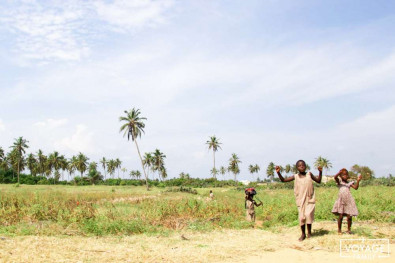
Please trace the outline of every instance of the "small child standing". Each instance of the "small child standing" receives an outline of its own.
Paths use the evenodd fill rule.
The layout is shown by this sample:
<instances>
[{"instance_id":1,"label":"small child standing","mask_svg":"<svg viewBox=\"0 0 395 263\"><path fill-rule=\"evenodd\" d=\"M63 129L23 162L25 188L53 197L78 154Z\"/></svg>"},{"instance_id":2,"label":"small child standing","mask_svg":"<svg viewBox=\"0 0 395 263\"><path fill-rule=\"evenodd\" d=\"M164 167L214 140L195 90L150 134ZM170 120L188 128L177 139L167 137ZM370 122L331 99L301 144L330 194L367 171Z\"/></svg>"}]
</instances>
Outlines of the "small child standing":
<instances>
[{"instance_id":1,"label":"small child standing","mask_svg":"<svg viewBox=\"0 0 395 263\"><path fill-rule=\"evenodd\" d=\"M322 175L322 167L318 167L319 173L318 177L316 177L310 172L306 172L306 163L302 160L297 160L296 166L298 173L286 178L283 178L280 172L280 167L276 166L276 171L279 177L282 182L289 182L295 180L294 187L294 193L298 210L299 224L301 227L302 234L298 241L302 241L306 238L305 229L306 223L308 232L307 238L310 238L312 234L311 235L312 224L314 220L315 204L315 193L313 183L314 180L317 183L321 183Z\"/></svg>"},{"instance_id":2,"label":"small child standing","mask_svg":"<svg viewBox=\"0 0 395 263\"><path fill-rule=\"evenodd\" d=\"M339 216L338 221L338 234L341 235L342 233L341 229L342 225L343 216L347 216L347 220L348 230L346 233L351 234L352 216L358 216L358 211L355 202L352 196L350 191L350 187L354 188L356 191L359 187L359 183L362 179L362 175L358 174L357 182L352 181L348 182L349 176L348 172L344 167L336 174L334 178L337 184L339 191L338 198L333 206L332 213Z\"/></svg>"},{"instance_id":3,"label":"small child standing","mask_svg":"<svg viewBox=\"0 0 395 263\"><path fill-rule=\"evenodd\" d=\"M210 200L214 200L214 195L212 190L210 190L209 196Z\"/></svg>"},{"instance_id":4,"label":"small child standing","mask_svg":"<svg viewBox=\"0 0 395 263\"><path fill-rule=\"evenodd\" d=\"M246 193L245 199L246 217L247 221L254 222L255 222L256 217L255 212L255 206L258 207L262 205L264 203L260 202L258 205L255 200L253 200L254 195L256 195L256 192L254 188L249 188L245 190L245 195Z\"/></svg>"}]
</instances>

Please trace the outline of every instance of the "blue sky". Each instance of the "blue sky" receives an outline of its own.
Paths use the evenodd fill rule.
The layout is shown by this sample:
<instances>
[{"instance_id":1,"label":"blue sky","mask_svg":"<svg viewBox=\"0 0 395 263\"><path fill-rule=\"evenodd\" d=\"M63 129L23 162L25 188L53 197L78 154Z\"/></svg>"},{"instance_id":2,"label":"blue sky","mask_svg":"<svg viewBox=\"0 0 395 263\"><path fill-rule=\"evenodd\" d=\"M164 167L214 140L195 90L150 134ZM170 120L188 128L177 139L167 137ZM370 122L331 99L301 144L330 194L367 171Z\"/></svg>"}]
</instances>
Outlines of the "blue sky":
<instances>
[{"instance_id":1,"label":"blue sky","mask_svg":"<svg viewBox=\"0 0 395 263\"><path fill-rule=\"evenodd\" d=\"M216 135L223 144L216 156L218 165L226 165L232 153L237 153L242 161L240 179L252 179L246 167L256 163L261 166L260 178L270 161L283 165L304 159L311 165L319 154L332 161L333 167L329 174L356 164L369 166L381 177L395 172L394 154L395 102L395 1L222 1L178 1L120 0L54 1L3 1L0 5L0 122L0 145L6 150L16 137L23 136L29 140L31 153L41 149L48 153L56 150L69 157L81 151L97 162L102 157L121 159L128 170L140 169L135 147L118 133L120 125L118 118L126 110L137 107L147 119L145 134L139 142L142 152L154 151L157 147L167 155L166 164L171 178L185 171L196 177L209 177L212 166L212 155L207 149L205 143L211 135Z\"/></svg>"}]
</instances>

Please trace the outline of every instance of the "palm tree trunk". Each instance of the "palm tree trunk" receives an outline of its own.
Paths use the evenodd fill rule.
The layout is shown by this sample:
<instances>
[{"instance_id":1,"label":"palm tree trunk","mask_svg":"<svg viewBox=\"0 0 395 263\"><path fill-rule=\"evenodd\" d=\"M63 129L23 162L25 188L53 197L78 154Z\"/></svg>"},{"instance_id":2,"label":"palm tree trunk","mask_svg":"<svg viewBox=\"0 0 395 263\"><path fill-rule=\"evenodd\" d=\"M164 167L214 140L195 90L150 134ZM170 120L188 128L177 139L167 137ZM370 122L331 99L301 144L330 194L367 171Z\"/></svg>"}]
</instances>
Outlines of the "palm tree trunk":
<instances>
[{"instance_id":1,"label":"palm tree trunk","mask_svg":"<svg viewBox=\"0 0 395 263\"><path fill-rule=\"evenodd\" d=\"M142 159L138 145L136 139L134 139L135 144L138 152L139 157L141 161L142 168L145 176L146 182L146 186L147 190L149 190L148 179L146 172L144 168L143 160Z\"/></svg>"},{"instance_id":2,"label":"palm tree trunk","mask_svg":"<svg viewBox=\"0 0 395 263\"><path fill-rule=\"evenodd\" d=\"M18 161L17 171L18 183L18 185L20 181L19 178L20 170L19 172L20 167L19 169L20 165L20 161Z\"/></svg>"},{"instance_id":3,"label":"palm tree trunk","mask_svg":"<svg viewBox=\"0 0 395 263\"><path fill-rule=\"evenodd\" d=\"M216 179L215 168L215 151L213 151L213 156L214 164L214 168L213 173L214 179Z\"/></svg>"}]
</instances>

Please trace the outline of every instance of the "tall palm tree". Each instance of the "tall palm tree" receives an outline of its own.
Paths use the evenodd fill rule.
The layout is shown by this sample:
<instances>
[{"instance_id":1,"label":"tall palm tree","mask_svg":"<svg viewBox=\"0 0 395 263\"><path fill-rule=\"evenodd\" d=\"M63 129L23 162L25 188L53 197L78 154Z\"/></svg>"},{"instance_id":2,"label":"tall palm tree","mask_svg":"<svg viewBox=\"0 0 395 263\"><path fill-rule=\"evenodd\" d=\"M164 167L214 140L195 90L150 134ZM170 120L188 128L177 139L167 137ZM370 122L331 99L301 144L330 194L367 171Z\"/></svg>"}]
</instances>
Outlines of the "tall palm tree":
<instances>
[{"instance_id":1,"label":"tall palm tree","mask_svg":"<svg viewBox=\"0 0 395 263\"><path fill-rule=\"evenodd\" d=\"M100 162L102 165L103 171L104 169L104 179L106 179L106 169L107 161L105 157L103 157L100 161Z\"/></svg>"},{"instance_id":2,"label":"tall palm tree","mask_svg":"<svg viewBox=\"0 0 395 263\"><path fill-rule=\"evenodd\" d=\"M152 154L153 153L145 153L143 159L143 165L146 169L147 167L147 176L149 179L149 171L153 169L153 166L154 158Z\"/></svg>"},{"instance_id":3,"label":"tall palm tree","mask_svg":"<svg viewBox=\"0 0 395 263\"><path fill-rule=\"evenodd\" d=\"M16 154L17 168L18 184L20 182L19 177L21 169L21 165L23 158L23 154L25 154L27 148L29 148L28 144L27 146L28 141L22 137L20 137L14 141L13 146L10 147L14 150L15 150Z\"/></svg>"},{"instance_id":4,"label":"tall palm tree","mask_svg":"<svg viewBox=\"0 0 395 263\"><path fill-rule=\"evenodd\" d=\"M223 166L221 166L219 172L222 176L224 176L226 172L226 168Z\"/></svg>"},{"instance_id":5,"label":"tall palm tree","mask_svg":"<svg viewBox=\"0 0 395 263\"><path fill-rule=\"evenodd\" d=\"M290 173L291 169L292 171L292 166L289 164L288 163L285 167L285 172L286 174Z\"/></svg>"},{"instance_id":6,"label":"tall palm tree","mask_svg":"<svg viewBox=\"0 0 395 263\"><path fill-rule=\"evenodd\" d=\"M119 176L119 172L121 167L122 161L118 158L116 158L115 161L115 167L118 171L118 180L120 177Z\"/></svg>"},{"instance_id":7,"label":"tall palm tree","mask_svg":"<svg viewBox=\"0 0 395 263\"><path fill-rule=\"evenodd\" d=\"M81 178L83 177L83 173L87 170L88 166L88 162L89 158L85 156L85 155L80 152L77 156L76 159L76 170L80 172L81 174Z\"/></svg>"},{"instance_id":8,"label":"tall palm tree","mask_svg":"<svg viewBox=\"0 0 395 263\"><path fill-rule=\"evenodd\" d=\"M254 167L255 173L257 173L258 174L260 170L260 166L257 164L256 163Z\"/></svg>"},{"instance_id":9,"label":"tall palm tree","mask_svg":"<svg viewBox=\"0 0 395 263\"><path fill-rule=\"evenodd\" d=\"M35 157L32 153L30 153L27 158L27 166L30 171L30 174L33 176L37 175L36 174L37 168L36 170L37 165L37 161Z\"/></svg>"},{"instance_id":10,"label":"tall palm tree","mask_svg":"<svg viewBox=\"0 0 395 263\"><path fill-rule=\"evenodd\" d=\"M42 150L40 148L37 153L37 162L39 174L43 177L46 169L47 157L44 155Z\"/></svg>"},{"instance_id":11,"label":"tall palm tree","mask_svg":"<svg viewBox=\"0 0 395 263\"><path fill-rule=\"evenodd\" d=\"M67 170L69 173L69 178L71 182L71 178L73 174L76 169L77 162L77 158L76 156L72 156L72 157L69 161L67 166Z\"/></svg>"},{"instance_id":12,"label":"tall palm tree","mask_svg":"<svg viewBox=\"0 0 395 263\"><path fill-rule=\"evenodd\" d=\"M268 176L269 177L271 178L271 182L273 182L274 173L275 169L275 166L273 162L270 162L267 168L266 172Z\"/></svg>"},{"instance_id":13,"label":"tall palm tree","mask_svg":"<svg viewBox=\"0 0 395 263\"><path fill-rule=\"evenodd\" d=\"M159 177L163 177L161 178L164 179L164 174L165 172L167 176L166 168L165 170L164 163L164 159L167 157L158 149L157 148L153 154L153 170L158 172Z\"/></svg>"},{"instance_id":14,"label":"tall palm tree","mask_svg":"<svg viewBox=\"0 0 395 263\"><path fill-rule=\"evenodd\" d=\"M110 159L107 163L107 171L111 177L113 179L114 179L113 176L116 168L115 161L116 160Z\"/></svg>"},{"instance_id":15,"label":"tall palm tree","mask_svg":"<svg viewBox=\"0 0 395 263\"><path fill-rule=\"evenodd\" d=\"M126 115L127 116L123 116L119 117L119 121L124 122L125 122L120 128L120 132L124 131L124 137L127 133L128 139L128 141L131 136L132 140L133 141L134 141L137 149L138 155L139 155L143 171L145 176L146 182L146 186L147 190L149 189L148 180L148 179L147 175L145 171L143 162L137 142L137 137L141 137L141 133L144 133L145 123L144 124L145 117L140 117L140 110L138 109L133 108L133 109L128 112L129 111L124 111Z\"/></svg>"},{"instance_id":16,"label":"tall palm tree","mask_svg":"<svg viewBox=\"0 0 395 263\"><path fill-rule=\"evenodd\" d=\"M65 166L62 164L64 159L64 156L58 155L60 154L56 151L49 155L48 159L49 169L55 171L54 174L54 185L56 182L56 180L59 179L55 177L55 175L59 175L59 169L60 169Z\"/></svg>"},{"instance_id":17,"label":"tall palm tree","mask_svg":"<svg viewBox=\"0 0 395 263\"><path fill-rule=\"evenodd\" d=\"M123 178L126 178L124 176L127 171L127 168L123 167L122 169L121 167L121 170L123 174Z\"/></svg>"},{"instance_id":18,"label":"tall palm tree","mask_svg":"<svg viewBox=\"0 0 395 263\"><path fill-rule=\"evenodd\" d=\"M210 171L213 176L214 179L216 179L216 175L217 175L219 171L215 168L212 168Z\"/></svg>"},{"instance_id":19,"label":"tall palm tree","mask_svg":"<svg viewBox=\"0 0 395 263\"><path fill-rule=\"evenodd\" d=\"M240 173L240 170L239 165L241 162L238 156L234 153L232 153L232 155L230 159L229 158L229 163L228 170L232 172L234 175L234 181L237 182L236 175Z\"/></svg>"},{"instance_id":20,"label":"tall palm tree","mask_svg":"<svg viewBox=\"0 0 395 263\"><path fill-rule=\"evenodd\" d=\"M213 169L215 169L215 152L219 150L217 149L223 149L219 146L223 143L220 143L218 139L217 139L215 135L210 137L210 141L209 139L206 143L208 146L209 151L211 148L213 151L213 156L214 164ZM216 178L216 175L214 175L214 178Z\"/></svg>"},{"instance_id":21,"label":"tall palm tree","mask_svg":"<svg viewBox=\"0 0 395 263\"><path fill-rule=\"evenodd\" d=\"M322 157L323 156L318 156L316 159L315 164L314 162L314 166L315 168L322 167L324 169L326 169L326 175L328 170L329 171L332 167L332 163L327 159Z\"/></svg>"}]
</instances>

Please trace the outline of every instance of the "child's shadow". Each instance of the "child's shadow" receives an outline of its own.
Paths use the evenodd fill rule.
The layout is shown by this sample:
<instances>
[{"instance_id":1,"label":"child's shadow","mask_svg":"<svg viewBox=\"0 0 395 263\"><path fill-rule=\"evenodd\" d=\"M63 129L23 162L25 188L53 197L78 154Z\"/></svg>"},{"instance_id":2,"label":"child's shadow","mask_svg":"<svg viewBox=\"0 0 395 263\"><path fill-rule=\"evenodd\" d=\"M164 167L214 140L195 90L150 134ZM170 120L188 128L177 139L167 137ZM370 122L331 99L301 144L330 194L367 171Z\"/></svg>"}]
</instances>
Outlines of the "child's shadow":
<instances>
[{"instance_id":1,"label":"child's shadow","mask_svg":"<svg viewBox=\"0 0 395 263\"><path fill-rule=\"evenodd\" d=\"M329 234L329 231L322 228L318 229L313 231L313 236L323 236Z\"/></svg>"}]
</instances>

